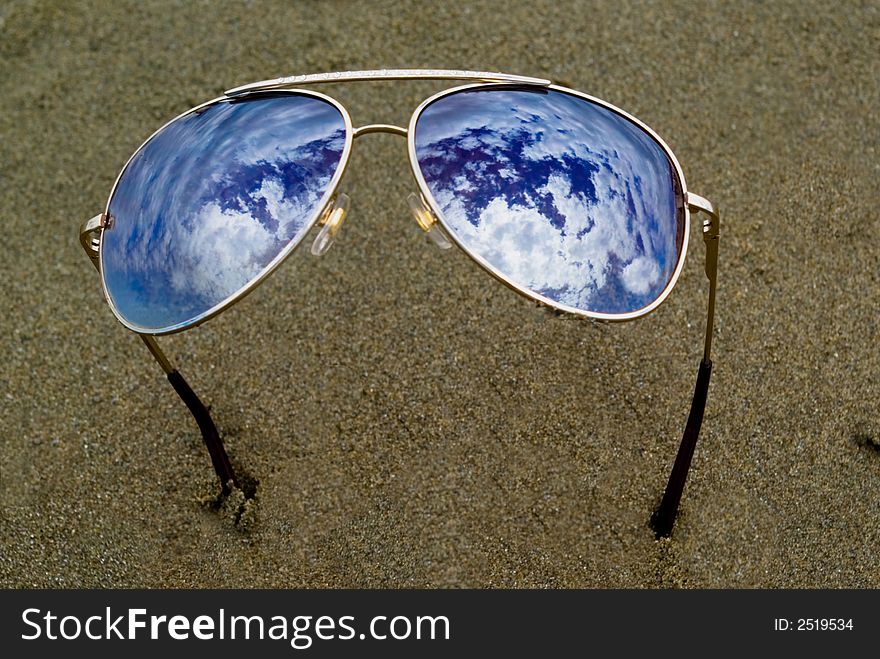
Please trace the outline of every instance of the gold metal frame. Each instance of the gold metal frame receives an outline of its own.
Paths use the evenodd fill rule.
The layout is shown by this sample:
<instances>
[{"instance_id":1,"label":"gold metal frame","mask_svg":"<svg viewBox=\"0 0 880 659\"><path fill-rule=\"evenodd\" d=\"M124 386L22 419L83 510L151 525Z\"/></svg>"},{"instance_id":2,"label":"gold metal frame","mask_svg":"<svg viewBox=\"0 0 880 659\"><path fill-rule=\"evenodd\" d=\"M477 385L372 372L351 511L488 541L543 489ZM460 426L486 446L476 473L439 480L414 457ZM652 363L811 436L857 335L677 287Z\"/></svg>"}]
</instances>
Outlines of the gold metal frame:
<instances>
[{"instance_id":1,"label":"gold metal frame","mask_svg":"<svg viewBox=\"0 0 880 659\"><path fill-rule=\"evenodd\" d=\"M258 91L290 88L299 85L308 85L341 82L382 80L447 80L460 79L477 80L485 82L503 82L547 86L551 84L551 80L495 72L456 70L412 69L382 69L377 70L349 71L291 76L252 83L230 89L225 92L226 97L234 97Z\"/></svg>"},{"instance_id":2,"label":"gold metal frame","mask_svg":"<svg viewBox=\"0 0 880 659\"><path fill-rule=\"evenodd\" d=\"M130 157L114 182L104 213L83 223L80 236L81 244L100 271L104 296L117 319L129 329L141 335L161 335L179 332L201 324L237 302L253 290L286 259L302 241L287 246L252 280L239 290L199 316L187 322L156 330L137 326L124 319L113 304L107 289L102 267L102 238L112 199L121 178L132 160L156 134L174 121L208 106L233 99L269 93L276 94L307 95L327 101L337 108L344 119L346 130L345 144L339 166L308 224L310 230L331 206L348 164L354 139L366 134L383 132L406 137L411 170L425 204L450 239L480 266L498 280L525 297L560 312L599 321L617 322L632 320L651 313L666 300L681 275L689 246L691 211L703 211L710 215L704 226L704 236L707 247L706 275L710 280L710 323L714 313L715 281L717 277L718 214L710 202L688 191L681 165L665 141L652 129L637 118L606 101L560 85L546 79L493 72L453 70L390 69L303 75L277 78L244 85L227 90L224 95L186 111L167 122L146 139ZM684 231L678 262L666 287L652 303L634 312L615 314L584 311L558 302L529 290L513 282L484 259L461 244L445 219L422 174L415 154L415 135L417 123L424 109L439 99L468 89L503 88L512 86L533 86L556 91L587 100L620 115L648 134L664 150L676 173ZM442 79L477 81L440 91L425 100L413 111L407 128L388 124L371 124L354 128L349 114L343 105L328 95L298 87L304 85L360 81L391 80L438 80ZM711 336L710 330L706 337L705 360L709 359Z\"/></svg>"},{"instance_id":3,"label":"gold metal frame","mask_svg":"<svg viewBox=\"0 0 880 659\"><path fill-rule=\"evenodd\" d=\"M241 299L254 289L290 255L316 223L322 222L329 210L336 207L336 192L347 167L354 139L365 134L383 132L407 137L410 166L422 198L411 197L417 221L423 230L435 231L438 227L470 257L502 283L526 297L561 312L598 321L626 321L641 317L655 310L669 295L680 277L689 245L691 212L703 212L708 216L702 227L706 251L705 272L709 281L709 296L704 351L688 421L663 499L651 522L658 537L668 536L671 532L701 426L712 366L711 353L717 280L718 245L720 225L717 209L706 199L687 190L681 166L666 143L647 125L610 103L544 79L489 72L446 70L393 69L372 71L354 71L296 76L267 80L230 89L222 97L206 102L179 115L155 131L130 157L114 183L104 212L84 222L80 229L80 243L101 275L103 294L116 318L125 326L139 335L197 421L209 452L224 493L237 481L219 435L208 411L158 345L155 335L175 333L199 325ZM658 298L644 308L625 314L611 314L588 312L556 302L514 283L481 257L464 247L447 224L423 177L415 154L415 135L418 119L425 108L440 98L469 89L510 87L535 86L582 98L615 112L641 129L660 145L673 165L677 176L679 203L684 222L684 233L679 258L672 276ZM345 122L346 135L342 158L301 240L289 244L253 279L235 293L196 318L184 323L157 330L139 327L126 321L114 306L107 289L102 266L102 237L108 221L110 204L120 180L133 158L160 131L173 121L205 107L228 100L266 93L312 96L329 102L338 109ZM388 124L372 124L353 128L348 111L330 96L299 88L303 85L371 80L405 80L430 80L437 79L468 80L472 83L438 92L421 103L412 114L407 128ZM446 242L432 235L445 248Z\"/></svg>"},{"instance_id":4,"label":"gold metal frame","mask_svg":"<svg viewBox=\"0 0 880 659\"><path fill-rule=\"evenodd\" d=\"M406 137L410 166L423 200L453 242L492 276L513 290L541 304L564 313L596 320L614 322L633 320L652 312L663 303L675 287L684 265L690 239L690 210L696 206L692 198L704 199L688 192L681 166L671 149L655 131L635 117L606 101L572 89L553 84L550 80L501 73L436 69L388 69L372 71L352 71L293 76L256 82L227 90L224 95L190 109L167 122L146 139L128 159L114 182L103 214L87 221L81 229L80 241L89 255L98 265L104 297L114 315L127 328L139 334L160 335L176 333L198 326L245 297L278 267L302 241L288 245L253 279L240 289L207 311L184 323L158 329L139 327L122 317L109 295L101 264L103 230L108 217L110 205L120 180L134 157L165 127L177 120L201 109L231 99L270 93L312 96L327 101L337 108L345 121L346 133L345 144L339 166L308 224L310 230L320 219L332 202L349 162L354 139L366 134L382 132ZM415 152L415 130L422 112L432 103L446 96L470 89L498 87L503 88L512 85L541 87L584 99L615 112L645 131L663 150L672 164L677 176L684 233L678 262L668 283L657 299L641 309L623 314L614 314L585 311L557 302L513 282L484 259L463 246L447 223L422 174ZM479 81L438 92L423 101L412 114L407 128L386 124L374 124L353 128L351 118L344 106L331 96L291 86L371 80L439 80L443 79Z\"/></svg>"}]
</instances>

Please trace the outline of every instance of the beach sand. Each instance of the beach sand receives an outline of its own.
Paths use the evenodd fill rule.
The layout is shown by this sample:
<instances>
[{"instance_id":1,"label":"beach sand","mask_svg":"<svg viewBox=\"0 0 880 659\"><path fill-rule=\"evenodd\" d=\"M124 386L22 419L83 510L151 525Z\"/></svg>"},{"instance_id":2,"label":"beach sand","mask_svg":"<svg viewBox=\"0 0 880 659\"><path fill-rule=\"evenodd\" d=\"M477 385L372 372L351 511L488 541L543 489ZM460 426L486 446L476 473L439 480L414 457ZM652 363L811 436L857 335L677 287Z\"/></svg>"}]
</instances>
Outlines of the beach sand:
<instances>
[{"instance_id":1,"label":"beach sand","mask_svg":"<svg viewBox=\"0 0 880 659\"><path fill-rule=\"evenodd\" d=\"M880 587L880 353L878 348L880 199L880 8L876 2L705 3L403 2L208 3L11 1L0 8L0 215L5 242L0 299L0 586L32 587ZM627 109L657 131L677 154L691 190L716 202L722 212L715 365L704 426L673 538L658 542L646 524L662 492L685 422L702 349L707 292L698 222L693 222L687 266L672 295L654 314L633 323L600 325L554 317L497 283L459 250L437 251L411 218L404 199L414 189L403 139L387 134L358 139L343 187L353 205L336 245L320 260L301 249L250 297L200 328L161 342L211 410L249 492L217 506L218 489L197 427L139 340L116 321L101 296L99 279L77 242L78 224L102 210L115 177L133 150L164 121L232 86L279 75L380 67L471 68L549 77ZM445 82L357 83L321 88L347 105L356 124L405 123L414 108Z\"/></svg>"}]
</instances>

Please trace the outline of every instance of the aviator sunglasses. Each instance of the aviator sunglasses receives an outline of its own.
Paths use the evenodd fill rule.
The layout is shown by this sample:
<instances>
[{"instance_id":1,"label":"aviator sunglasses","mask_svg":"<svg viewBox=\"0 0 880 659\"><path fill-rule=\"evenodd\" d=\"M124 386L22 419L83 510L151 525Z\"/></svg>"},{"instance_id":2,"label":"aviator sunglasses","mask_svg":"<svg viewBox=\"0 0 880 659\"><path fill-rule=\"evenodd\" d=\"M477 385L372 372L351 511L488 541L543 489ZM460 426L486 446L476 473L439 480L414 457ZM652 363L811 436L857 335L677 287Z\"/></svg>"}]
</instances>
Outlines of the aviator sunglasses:
<instances>
[{"instance_id":1,"label":"aviator sunglasses","mask_svg":"<svg viewBox=\"0 0 880 659\"><path fill-rule=\"evenodd\" d=\"M347 72L286 77L241 86L184 113L157 130L132 155L117 178L104 211L81 225L80 242L100 273L104 296L117 320L140 336L198 423L224 494L239 483L209 412L156 342L156 337L193 328L239 301L279 266L316 226L309 250L318 257L331 247L347 213L349 198L338 191L356 137L379 131L406 137L409 159L418 190L407 199L416 221L439 248L458 247L493 276L517 292L556 311L598 321L630 321L652 312L667 298L681 273L687 250L691 212L702 212L709 296L704 352L684 435L661 503L650 519L657 537L670 536L701 426L710 377L719 229L719 214L708 200L687 191L681 167L668 146L647 125L611 104L543 79L488 72L407 69ZM468 84L441 91L416 108L407 127L383 124L354 127L346 109L332 97L303 87L327 83L378 79L469 80Z\"/></svg>"}]
</instances>

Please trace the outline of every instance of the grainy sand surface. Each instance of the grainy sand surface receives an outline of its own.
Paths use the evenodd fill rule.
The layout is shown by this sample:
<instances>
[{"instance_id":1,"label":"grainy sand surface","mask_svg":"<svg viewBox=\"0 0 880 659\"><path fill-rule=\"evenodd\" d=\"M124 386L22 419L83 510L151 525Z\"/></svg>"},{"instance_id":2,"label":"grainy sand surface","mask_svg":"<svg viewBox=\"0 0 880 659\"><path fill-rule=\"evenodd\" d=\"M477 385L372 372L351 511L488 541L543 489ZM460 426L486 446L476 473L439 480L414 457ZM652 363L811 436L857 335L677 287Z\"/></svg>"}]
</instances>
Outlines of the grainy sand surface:
<instances>
[{"instance_id":1,"label":"grainy sand surface","mask_svg":"<svg viewBox=\"0 0 880 659\"><path fill-rule=\"evenodd\" d=\"M878 348L880 199L880 7L877 2L702 3L400 2L209 3L205 2L12 2L0 5L0 216L5 242L0 299L0 586L717 587L880 586L880 352ZM253 499L212 506L218 491L197 428L138 339L116 322L101 296L99 280L77 243L77 225L101 210L116 175L132 151L162 122L236 84L296 73L381 67L477 68L552 77L629 110L665 137L683 165L690 189L717 202L724 213L715 366L704 430L674 538L657 543L646 524L666 479L683 428L700 357L707 288L697 227L684 275L658 312L638 322L606 326L555 318L501 286L458 251L435 250L409 216L404 197L414 189L403 139L385 134L358 140L344 187L354 204L338 242L323 260L300 251L248 299L199 329L165 339L167 350L212 409L235 465L255 489ZM354 84L323 89L347 104L356 123L405 123L414 106L444 83Z\"/></svg>"}]
</instances>

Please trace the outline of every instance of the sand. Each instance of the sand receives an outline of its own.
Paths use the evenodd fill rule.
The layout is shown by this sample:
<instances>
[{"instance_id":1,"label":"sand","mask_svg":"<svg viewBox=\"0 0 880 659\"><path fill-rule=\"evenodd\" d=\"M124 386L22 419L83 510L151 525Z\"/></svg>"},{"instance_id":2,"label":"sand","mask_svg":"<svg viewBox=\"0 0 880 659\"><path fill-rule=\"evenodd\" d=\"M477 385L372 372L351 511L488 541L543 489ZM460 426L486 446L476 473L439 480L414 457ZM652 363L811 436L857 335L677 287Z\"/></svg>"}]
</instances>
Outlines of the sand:
<instances>
[{"instance_id":1,"label":"sand","mask_svg":"<svg viewBox=\"0 0 880 659\"><path fill-rule=\"evenodd\" d=\"M880 587L880 352L879 348L880 10L876 2L703 3L400 2L322 3L14 2L0 6L0 216L6 243L0 298L0 585L19 587L412 587ZM255 492L217 506L217 488L197 428L138 339L117 323L102 298L98 278L77 243L78 224L101 211L117 173L133 150L164 121L233 85L296 73L396 66L490 69L550 77L618 105L644 120L668 142L682 163L690 190L714 200L723 212L715 365L704 428L673 539L657 542L646 522L662 491L683 428L700 357L707 289L697 225L685 271L671 297L651 316L629 324L599 325L553 317L494 281L459 251L436 250L408 214L405 196L415 189L401 138L378 134L358 141L344 185L353 207L336 245L320 260L301 250L248 299L200 328L162 342L213 412L236 467ZM445 83L360 83L324 89L348 105L356 123L404 123L418 103Z\"/></svg>"}]
</instances>

